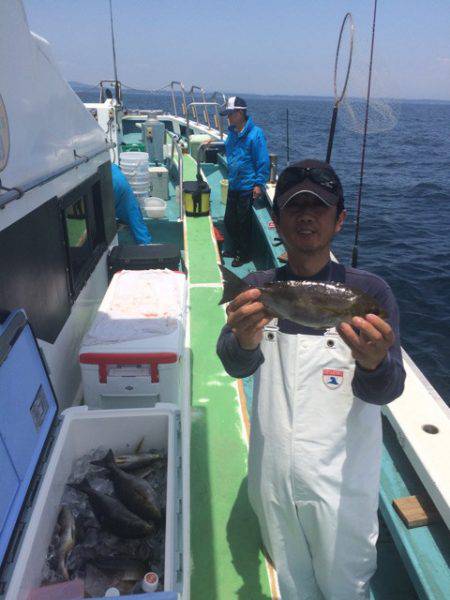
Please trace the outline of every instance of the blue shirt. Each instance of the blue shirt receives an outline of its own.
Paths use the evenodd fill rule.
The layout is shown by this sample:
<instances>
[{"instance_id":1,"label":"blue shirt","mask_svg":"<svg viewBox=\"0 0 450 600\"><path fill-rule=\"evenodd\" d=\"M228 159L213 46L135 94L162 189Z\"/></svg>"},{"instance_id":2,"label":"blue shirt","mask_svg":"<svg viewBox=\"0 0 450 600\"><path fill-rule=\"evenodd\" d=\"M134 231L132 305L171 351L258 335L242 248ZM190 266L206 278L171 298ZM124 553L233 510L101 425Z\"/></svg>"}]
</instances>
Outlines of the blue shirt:
<instances>
[{"instance_id":1,"label":"blue shirt","mask_svg":"<svg viewBox=\"0 0 450 600\"><path fill-rule=\"evenodd\" d=\"M228 169L229 189L233 190L246 191L253 189L257 185L263 187L269 178L270 168L270 161L267 149L266 141L262 130L255 125L251 117L248 117L247 121L242 131L237 132L234 127L229 127L229 132L225 144Z\"/></svg>"},{"instance_id":2,"label":"blue shirt","mask_svg":"<svg viewBox=\"0 0 450 600\"><path fill-rule=\"evenodd\" d=\"M128 225L137 244L151 244L152 238L142 216L138 202L128 181L118 165L111 163L112 173L112 179L115 203L116 218Z\"/></svg>"}]
</instances>

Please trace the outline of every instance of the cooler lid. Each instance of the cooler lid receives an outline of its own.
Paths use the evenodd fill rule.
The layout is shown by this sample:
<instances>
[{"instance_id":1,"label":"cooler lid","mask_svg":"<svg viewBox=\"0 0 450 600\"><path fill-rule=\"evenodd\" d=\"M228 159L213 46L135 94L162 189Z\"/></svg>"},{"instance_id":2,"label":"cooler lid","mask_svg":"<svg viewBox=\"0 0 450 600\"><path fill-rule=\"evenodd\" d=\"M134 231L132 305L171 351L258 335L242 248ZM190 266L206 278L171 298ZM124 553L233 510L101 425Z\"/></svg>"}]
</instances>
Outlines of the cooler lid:
<instances>
[{"instance_id":1,"label":"cooler lid","mask_svg":"<svg viewBox=\"0 0 450 600\"><path fill-rule=\"evenodd\" d=\"M57 413L57 402L42 359L36 340L24 311L16 309L0 327L0 403L1 407L0 434L0 565L2 565L32 479L49 432Z\"/></svg>"}]
</instances>

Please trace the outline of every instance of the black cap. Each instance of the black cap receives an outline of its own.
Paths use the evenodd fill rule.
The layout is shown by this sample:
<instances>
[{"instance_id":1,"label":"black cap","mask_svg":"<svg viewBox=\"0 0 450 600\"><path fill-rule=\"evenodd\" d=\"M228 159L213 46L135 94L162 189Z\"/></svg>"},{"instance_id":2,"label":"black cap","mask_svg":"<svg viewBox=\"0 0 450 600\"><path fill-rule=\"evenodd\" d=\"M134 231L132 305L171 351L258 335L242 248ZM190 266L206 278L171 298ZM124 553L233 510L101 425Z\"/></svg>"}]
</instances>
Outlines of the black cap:
<instances>
[{"instance_id":1,"label":"black cap","mask_svg":"<svg viewBox=\"0 0 450 600\"><path fill-rule=\"evenodd\" d=\"M339 178L332 167L326 162L313 159L307 159L289 165L278 177L273 204L280 210L295 196L302 193L310 193L317 197L326 205L330 207L335 206L340 202L343 206L344 201L343 190Z\"/></svg>"},{"instance_id":2,"label":"black cap","mask_svg":"<svg viewBox=\"0 0 450 600\"><path fill-rule=\"evenodd\" d=\"M247 105L245 100L237 96L228 98L227 102L221 107L220 114L221 116L225 116L230 113L236 110L242 110L247 111Z\"/></svg>"}]
</instances>

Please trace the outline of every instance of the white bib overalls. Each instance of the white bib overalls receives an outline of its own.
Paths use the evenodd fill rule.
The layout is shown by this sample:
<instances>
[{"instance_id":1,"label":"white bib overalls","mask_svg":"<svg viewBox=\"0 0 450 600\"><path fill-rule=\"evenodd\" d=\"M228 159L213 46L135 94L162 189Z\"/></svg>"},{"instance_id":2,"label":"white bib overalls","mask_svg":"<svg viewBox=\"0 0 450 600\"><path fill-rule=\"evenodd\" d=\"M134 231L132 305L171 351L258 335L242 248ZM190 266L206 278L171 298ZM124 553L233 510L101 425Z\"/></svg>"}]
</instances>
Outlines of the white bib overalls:
<instances>
[{"instance_id":1,"label":"white bib overalls","mask_svg":"<svg viewBox=\"0 0 450 600\"><path fill-rule=\"evenodd\" d=\"M249 497L260 523L263 541L277 570L282 600L355 600L369 597L368 582L376 569L377 514L381 447L381 419L379 406L369 404L354 397L351 386L355 365L350 350L337 334L329 333L322 336L282 334L272 322L266 327L261 347L265 360L255 375L249 458Z\"/></svg>"}]
</instances>

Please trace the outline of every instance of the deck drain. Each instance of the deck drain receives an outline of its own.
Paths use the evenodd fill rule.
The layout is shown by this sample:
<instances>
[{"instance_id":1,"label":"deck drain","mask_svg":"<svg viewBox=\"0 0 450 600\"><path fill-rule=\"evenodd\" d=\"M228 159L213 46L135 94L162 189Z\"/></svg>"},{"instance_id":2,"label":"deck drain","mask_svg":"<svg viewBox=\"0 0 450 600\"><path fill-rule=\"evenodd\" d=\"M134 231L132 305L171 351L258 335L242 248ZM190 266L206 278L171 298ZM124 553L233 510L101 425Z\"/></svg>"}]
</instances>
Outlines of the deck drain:
<instances>
[{"instance_id":1,"label":"deck drain","mask_svg":"<svg viewBox=\"0 0 450 600\"><path fill-rule=\"evenodd\" d=\"M439 428L431 424L426 424L422 426L422 429L427 433L431 434L435 434L439 433Z\"/></svg>"}]
</instances>

